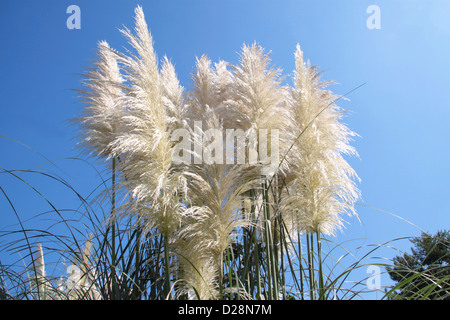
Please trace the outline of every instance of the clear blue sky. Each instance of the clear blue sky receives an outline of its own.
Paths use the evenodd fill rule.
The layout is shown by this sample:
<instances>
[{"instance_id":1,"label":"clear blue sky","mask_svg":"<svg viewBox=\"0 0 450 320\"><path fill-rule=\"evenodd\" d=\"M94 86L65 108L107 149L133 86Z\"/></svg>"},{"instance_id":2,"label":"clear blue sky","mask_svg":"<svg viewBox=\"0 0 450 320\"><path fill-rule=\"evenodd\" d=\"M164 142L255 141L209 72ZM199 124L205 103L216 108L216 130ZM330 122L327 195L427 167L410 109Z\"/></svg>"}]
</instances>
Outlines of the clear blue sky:
<instances>
[{"instance_id":1,"label":"clear blue sky","mask_svg":"<svg viewBox=\"0 0 450 320\"><path fill-rule=\"evenodd\" d=\"M206 53L214 61L222 59L236 64L242 44L256 41L272 53L273 62L287 74L293 74L295 44L300 44L307 59L325 71L322 78L340 83L330 88L337 94L342 94L363 83L367 84L351 94L341 106L352 112L345 122L362 137L353 142L360 155L360 159L348 159L361 178L362 203L391 212L431 233L450 228L450 147L449 143L450 97L450 1L388 0L255 1L242 0L212 1L201 0L177 1L55 1L1 1L0 9L0 134L24 143L52 160L76 157L74 131L66 124L80 109L75 93L69 89L80 88L80 74L94 56L98 41L105 40L121 52L126 44L118 29L124 26L133 27L133 11L137 4L142 5L160 57L166 54L174 63L182 85L187 87L196 56ZM346 229L335 241L363 238L365 243L379 243L401 237L420 235L420 230L400 219L370 208L357 206L361 222L351 218ZM58 173L85 196L98 184L95 169L79 161L60 160L55 162L59 168L48 165L39 168ZM0 166L9 169L27 169L45 161L41 156L7 139L0 138ZM0 184L11 197L22 217L29 218L50 208L40 201L33 202L31 192L21 184L3 175ZM75 197L48 179L26 176L59 207L74 208ZM69 30L66 26L67 6L77 4L81 10L81 30ZM381 10L381 30L369 30L366 25L368 5L377 4ZM0 227L14 222L14 216L4 198L0 196ZM404 251L410 247L409 242L393 244Z\"/></svg>"}]
</instances>

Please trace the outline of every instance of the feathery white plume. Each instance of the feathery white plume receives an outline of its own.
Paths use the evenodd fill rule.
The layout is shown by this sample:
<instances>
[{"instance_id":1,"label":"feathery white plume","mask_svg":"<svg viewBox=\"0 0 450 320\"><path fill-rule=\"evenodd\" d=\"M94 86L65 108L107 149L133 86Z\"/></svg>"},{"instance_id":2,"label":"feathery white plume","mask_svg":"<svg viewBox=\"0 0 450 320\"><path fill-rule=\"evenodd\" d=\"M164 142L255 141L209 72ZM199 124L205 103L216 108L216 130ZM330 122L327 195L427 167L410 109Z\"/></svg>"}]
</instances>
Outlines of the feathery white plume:
<instances>
[{"instance_id":1,"label":"feathery white plume","mask_svg":"<svg viewBox=\"0 0 450 320\"><path fill-rule=\"evenodd\" d=\"M166 60L161 75L158 70L158 60L153 48L153 41L145 20L142 9L139 5L136 10L135 29L136 35L132 34L127 28L123 32L136 52L120 59L124 66L125 77L129 85L127 89L127 111L122 120L123 125L120 136L115 139L113 150L116 155L121 157L120 169L123 173L123 181L135 201L138 214L148 223L148 227L156 226L160 231L167 235L171 233L179 224L179 214L183 207L177 196L180 184L183 180L183 176L172 167L172 156L174 149L174 144L170 139L172 131L181 120L181 91L172 66Z\"/></svg>"},{"instance_id":2,"label":"feathery white plume","mask_svg":"<svg viewBox=\"0 0 450 320\"><path fill-rule=\"evenodd\" d=\"M251 46L243 45L242 52L240 58L240 64L233 67L233 95L230 103L244 115L247 121L243 121L243 126L247 132L255 136L249 136L250 145L258 154L258 161L263 167L263 175L266 172L272 173L279 166L280 157L271 158L269 167L263 162L268 160L267 157L272 157L278 149L278 154L284 154L286 150L286 139L285 130L288 119L288 114L286 104L286 88L281 86L281 70L270 66L270 54L264 52L262 47L255 43ZM259 139L263 130L267 130L267 141ZM282 172L286 169L286 161L279 170ZM267 155L261 154L262 148L267 148Z\"/></svg>"},{"instance_id":3,"label":"feathery white plume","mask_svg":"<svg viewBox=\"0 0 450 320\"><path fill-rule=\"evenodd\" d=\"M121 85L123 81L117 62L118 54L110 48L106 41L101 41L98 46L97 59L95 62L95 67L90 69L84 74L85 78L84 85L87 89L78 91L83 95L82 101L87 103L80 116L74 120L80 127L79 133L80 137L80 141L79 145L92 155L102 158L109 158L111 155L111 144L114 140L118 132L121 118L124 110L124 97Z\"/></svg>"},{"instance_id":4,"label":"feathery white plume","mask_svg":"<svg viewBox=\"0 0 450 320\"><path fill-rule=\"evenodd\" d=\"M283 109L284 99L284 93L281 86L280 69L275 69L270 67L270 55L265 53L262 47L255 43L251 46L243 45L242 52L240 58L240 64L233 66L233 72L234 82L233 87L234 91L233 102L240 111L247 116L247 127L253 126L256 129L277 129L282 128L285 112Z\"/></svg>"},{"instance_id":5,"label":"feathery white plume","mask_svg":"<svg viewBox=\"0 0 450 320\"><path fill-rule=\"evenodd\" d=\"M353 179L359 179L354 171L342 155L356 155L355 149L349 145L349 140L356 134L351 131L340 121L343 116L343 111L333 103L337 98L326 87L328 83L320 82L318 73L315 68L304 62L302 49L298 45L295 54L296 68L294 80L295 86L291 92L290 108L293 123L291 141L295 141L290 160L296 169L292 171L293 179L290 185L290 195L284 198L285 205L282 211L285 216L285 222L291 225L295 230L310 233L318 231L332 236L343 224L341 213L355 214L354 204L360 195Z\"/></svg>"},{"instance_id":6,"label":"feathery white plume","mask_svg":"<svg viewBox=\"0 0 450 320\"><path fill-rule=\"evenodd\" d=\"M187 268L183 273L187 283L197 290L201 290L206 297L213 298L218 296L217 290L222 278L223 256L224 252L235 239L236 232L239 227L245 226L249 223L242 214L241 210L243 194L250 188L252 179L259 176L259 169L243 164L231 164L221 161L210 162L204 159L201 164L192 164L188 166L186 174L190 201L192 206L186 210L182 228L179 233L179 240L184 249L180 256L181 267ZM224 104L228 97L228 87L231 82L231 75L225 68L225 63L218 63L215 70L211 68L211 64L207 56L202 56L197 62L197 67L193 77L193 89L189 95L188 112L194 120L201 121L202 127L200 131L192 130L193 140L200 145L199 152L203 153L213 143L206 138L206 132L211 129L224 134L224 123L231 125L232 121L231 116L239 112L221 113L227 108ZM225 136L222 134L213 138L216 143L218 138L219 145L224 146ZM215 149L215 153L225 151L220 147ZM245 146L239 145L235 148L244 148Z\"/></svg>"}]
</instances>

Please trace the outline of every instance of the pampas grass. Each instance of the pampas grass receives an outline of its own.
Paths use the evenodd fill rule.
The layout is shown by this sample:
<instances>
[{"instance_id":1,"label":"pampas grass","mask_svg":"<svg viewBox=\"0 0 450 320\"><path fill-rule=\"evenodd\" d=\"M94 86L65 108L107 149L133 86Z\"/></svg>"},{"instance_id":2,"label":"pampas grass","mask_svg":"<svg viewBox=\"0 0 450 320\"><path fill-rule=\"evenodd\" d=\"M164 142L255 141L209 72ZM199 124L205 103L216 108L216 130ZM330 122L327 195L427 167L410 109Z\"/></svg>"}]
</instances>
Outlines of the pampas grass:
<instances>
[{"instance_id":1,"label":"pampas grass","mask_svg":"<svg viewBox=\"0 0 450 320\"><path fill-rule=\"evenodd\" d=\"M291 91L291 98L289 102L289 110L291 114L292 127L291 134L293 146L289 160L295 169L290 172L292 176L288 187L290 194L284 198L285 204L282 210L286 216L284 220L293 224L294 232L321 233L328 235L333 235L343 226L341 214L356 214L354 206L360 195L355 183L359 178L343 156L348 155L357 155L356 150L348 144L352 137L356 135L341 122L343 111L333 102L337 99L330 91L326 90L327 82L321 82L316 68L303 60L303 53L298 45L295 54L296 69L294 79L295 86Z\"/></svg>"},{"instance_id":2,"label":"pampas grass","mask_svg":"<svg viewBox=\"0 0 450 320\"><path fill-rule=\"evenodd\" d=\"M112 143L118 133L121 118L123 117L125 109L124 95L122 89L122 83L124 80L121 75L117 61L118 55L115 51L111 49L106 41L101 41L98 46L97 59L94 64L94 67L88 68L88 71L83 74L85 90L78 90L82 95L81 102L84 102L86 106L79 117L71 120L79 125L79 144L80 150L84 151L88 154L105 159L112 157Z\"/></svg>"},{"instance_id":3,"label":"pampas grass","mask_svg":"<svg viewBox=\"0 0 450 320\"><path fill-rule=\"evenodd\" d=\"M296 48L293 86L285 85L282 70L272 65L269 53L256 43L243 46L236 66L224 61L213 62L205 55L197 58L189 91L180 85L174 65L166 56L159 60L141 6L135 9L135 27L133 31L125 28L121 31L131 47L124 54L114 50L104 41L99 43L97 59L83 76L84 89L80 90L84 107L74 122L78 127L79 146L84 153L102 160L108 166L111 177L102 182L107 197L94 197L92 203L81 197L90 228L72 227L59 213L70 234L67 238L45 233L35 239L42 240L49 238L64 247L64 256L78 266L82 276L76 279L72 295L62 289L68 284L61 280L58 286L44 271L45 265L41 246L37 255L30 254L33 278L38 282L38 299L57 297L46 293L57 292L59 298L96 299L329 299L347 296L343 287L349 273L361 266L361 259L339 274L333 264L331 240L345 225L345 216L357 215L354 206L360 195L357 186L359 178L345 158L358 155L350 143L355 134L342 121L345 112L335 104L340 98L327 89L331 83L320 80L321 72L305 61L300 46ZM179 140L172 138L180 130L186 133L184 144L192 148L183 151L185 162L172 161L179 151ZM226 129L235 130L243 135L230 140ZM334 260L338 266L351 253L347 252ZM22 226L26 244L31 245L28 231ZM27 246L19 244L16 249L22 253ZM277 149L280 153L277 159L270 157ZM3 171L16 178L15 172ZM267 133L267 142L260 134ZM273 161L267 163L266 154Z\"/></svg>"},{"instance_id":4,"label":"pampas grass","mask_svg":"<svg viewBox=\"0 0 450 320\"><path fill-rule=\"evenodd\" d=\"M136 206L135 212L139 213L144 221L149 224L148 228L155 226L164 234L168 235L175 230L179 220L179 212L182 206L174 195L182 182L182 177L171 166L172 156L174 145L169 138L174 125L180 121L180 112L177 97L179 90L173 71L167 61L163 70L163 82L159 73L157 57L153 50L153 41L146 24L142 10L139 6L136 10L136 35L132 34L127 28L123 32L137 53L120 59L126 73L125 77L129 85L126 89L127 96L126 100L127 110L122 119L122 130L113 143L113 155L121 159L120 168L123 178L123 186L130 192Z\"/></svg>"}]
</instances>

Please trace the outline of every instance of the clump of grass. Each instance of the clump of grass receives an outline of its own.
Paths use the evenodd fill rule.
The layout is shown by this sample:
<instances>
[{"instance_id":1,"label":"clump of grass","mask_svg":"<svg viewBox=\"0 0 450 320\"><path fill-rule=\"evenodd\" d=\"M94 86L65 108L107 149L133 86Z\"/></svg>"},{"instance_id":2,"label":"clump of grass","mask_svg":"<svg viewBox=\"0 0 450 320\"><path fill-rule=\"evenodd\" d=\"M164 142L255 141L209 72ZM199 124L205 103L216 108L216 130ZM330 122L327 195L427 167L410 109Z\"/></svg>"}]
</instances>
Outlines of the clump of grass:
<instances>
[{"instance_id":1,"label":"clump of grass","mask_svg":"<svg viewBox=\"0 0 450 320\"><path fill-rule=\"evenodd\" d=\"M3 237L19 234L23 237L5 244L5 250L22 254L20 260L25 262L25 268L19 272L14 264L2 266L2 298L11 299L340 299L357 297L362 291L358 289L362 281L347 288L350 273L367 265L363 262L378 248L369 247L363 258L356 258L346 267L340 267L353 254L349 251L333 256L343 245L332 246L332 237L341 229L344 214L356 215L354 205L360 196L357 186L358 176L346 161L345 156L358 154L349 143L355 135L342 121L345 112L335 104L345 96L336 96L327 89L328 83L320 80L321 74L304 59L299 45L295 53L294 87L283 84L282 71L271 65L269 54L258 44L243 45L239 63L234 66L222 60L213 65L206 55L199 58L192 76L192 90L185 92L179 83L173 64L164 56L161 68L141 7L136 7L134 33L127 28L122 31L132 48L126 55L114 50L105 42L99 42L97 62L83 74L85 87L79 91L84 107L74 122L78 128L81 151L98 159L108 171L91 196L83 197L63 179L44 171L24 170L26 174L39 174L61 184L80 199L79 220L73 222L35 187L19 176L18 171L2 169L1 174L7 174L21 181L45 200L67 233L59 235L48 230L26 229L4 189L0 188L21 225L19 231L5 233ZM240 130L247 145L233 149L232 161L243 155L245 160L226 163L215 161L196 161L216 144L227 145L226 137L205 140L206 129ZM172 161L180 142L171 138L179 128L191 133L187 144L197 146L185 155L192 162L180 163ZM71 266L70 276L52 277L45 268L45 252L59 255L57 261L63 260ZM265 150L271 156L271 163L255 152L266 143L256 132L269 131L269 139L278 143ZM230 154L215 149L213 159L230 159ZM272 157L279 148L282 158Z\"/></svg>"}]
</instances>

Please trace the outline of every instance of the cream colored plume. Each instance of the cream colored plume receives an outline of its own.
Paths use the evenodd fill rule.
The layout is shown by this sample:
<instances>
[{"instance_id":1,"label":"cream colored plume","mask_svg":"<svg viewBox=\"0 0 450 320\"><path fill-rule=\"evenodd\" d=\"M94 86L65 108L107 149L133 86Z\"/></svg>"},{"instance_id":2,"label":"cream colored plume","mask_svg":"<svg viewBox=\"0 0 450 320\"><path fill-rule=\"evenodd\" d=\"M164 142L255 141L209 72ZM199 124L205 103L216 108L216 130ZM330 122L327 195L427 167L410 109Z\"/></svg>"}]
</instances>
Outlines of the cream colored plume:
<instances>
[{"instance_id":1,"label":"cream colored plume","mask_svg":"<svg viewBox=\"0 0 450 320\"><path fill-rule=\"evenodd\" d=\"M252 148L258 152L258 161L261 161L261 151L260 147L267 145L268 155L272 154L273 142L277 144L280 156L277 162L271 160L271 171L278 169L282 172L287 169L287 162L283 162L281 167L278 168L282 155L286 153L287 148L286 133L288 118L287 101L287 88L282 86L281 70L270 65L270 54L264 52L262 47L255 43L250 46L244 44L242 50L240 57L240 63L232 67L233 81L233 94L230 103L245 116L245 121L242 122L244 130L255 135L256 139L250 140L255 142ZM266 142L260 140L260 134L262 130L267 130L268 137Z\"/></svg>"},{"instance_id":2,"label":"cream colored plume","mask_svg":"<svg viewBox=\"0 0 450 320\"><path fill-rule=\"evenodd\" d=\"M124 96L122 88L123 79L121 75L117 61L118 54L110 48L106 41L101 41L98 46L97 58L94 68L90 68L84 75L85 79L84 82L85 90L79 90L83 97L81 100L87 104L80 116L74 120L80 127L79 133L80 137L80 141L79 145L86 151L95 157L106 158L111 157L111 145L117 135L124 110Z\"/></svg>"},{"instance_id":3,"label":"cream colored plume","mask_svg":"<svg viewBox=\"0 0 450 320\"><path fill-rule=\"evenodd\" d=\"M232 74L228 69L228 63L222 60L213 65L211 61L206 55L202 55L196 62L196 67L192 77L192 91L188 93L186 99L188 123L192 129L195 121L204 121L210 118L212 111L224 129L244 129L245 116L240 110L235 107L232 101L233 97L233 87L234 79Z\"/></svg>"},{"instance_id":4,"label":"cream colored plume","mask_svg":"<svg viewBox=\"0 0 450 320\"><path fill-rule=\"evenodd\" d=\"M325 88L328 83L320 82L319 75L315 68L304 62L302 49L298 45L295 55L296 69L294 79L294 87L292 91L289 106L292 118L292 133L291 140L295 142L291 151L291 161L294 167L289 188L289 195L284 198L284 206L282 210L285 222L298 232L320 232L325 234L332 235L343 226L342 214L357 214L354 210L354 203L359 197L359 192L354 181L359 179L353 169L344 158L345 155L357 155L355 149L348 144L354 134L341 121L344 112L333 102L338 98Z\"/></svg>"},{"instance_id":5,"label":"cream colored plume","mask_svg":"<svg viewBox=\"0 0 450 320\"><path fill-rule=\"evenodd\" d=\"M136 205L136 212L147 222L149 228L155 226L165 234L169 234L179 225L179 213L182 207L177 194L183 181L183 176L172 168L172 156L174 149L174 144L171 140L172 132L182 120L181 89L176 78L173 67L167 60L164 63L161 75L158 69L158 60L153 48L153 41L145 20L143 12L141 7L137 7L135 21L135 35L127 29L122 31L136 52L122 57L121 62L124 66L125 75L128 85L126 93L127 111L122 120L122 127L121 134L115 139L113 148L114 154L121 158L120 169L122 173L124 186L131 193Z\"/></svg>"},{"instance_id":6,"label":"cream colored plume","mask_svg":"<svg viewBox=\"0 0 450 320\"><path fill-rule=\"evenodd\" d=\"M202 163L198 164L193 163L187 166L186 175L190 202L191 206L185 210L183 224L178 234L178 240L175 245L178 249L181 272L188 285L186 290L197 290L200 296L210 299L218 297L218 290L223 274L223 254L235 239L236 233L239 228L249 223L242 214L241 208L244 194L252 185L254 179L259 178L260 173L257 167L251 167L245 164L231 164L224 162L209 162L203 158ZM207 130L214 129L221 133L225 133L225 126L232 126L234 121L231 115L240 115L239 110L232 110L233 106L227 106L228 100L231 96L231 75L226 69L226 63L218 63L213 70L210 60L206 56L202 56L198 61L193 77L193 87L188 97L188 112L191 121L201 121L202 127L200 132L192 131L193 140L200 144L199 152L203 154L211 143L204 135ZM218 140L224 146L224 134L213 138ZM217 148L216 152L223 152L223 148ZM246 146L235 146L239 148Z\"/></svg>"}]
</instances>

